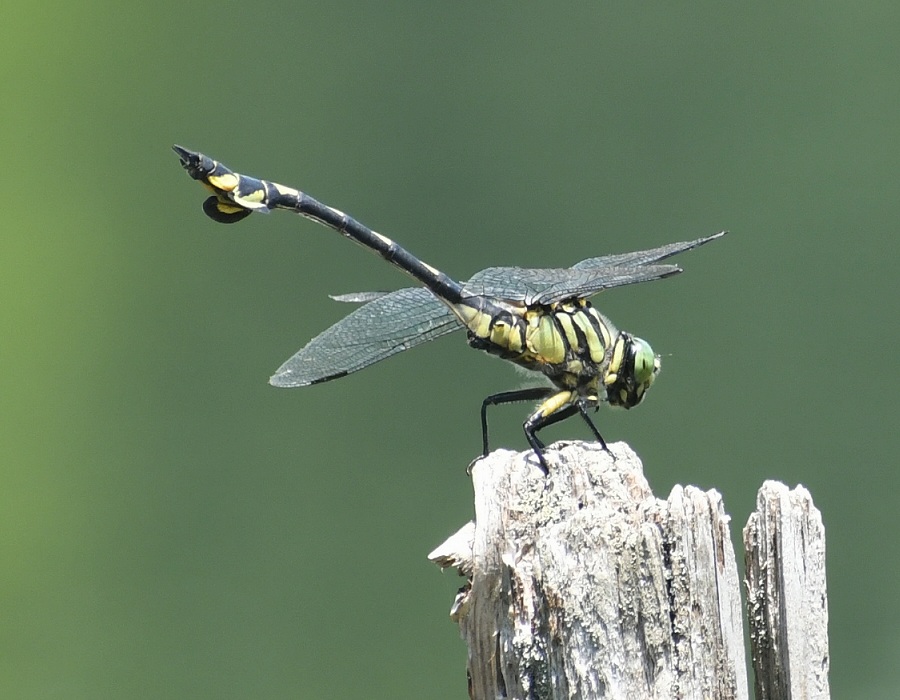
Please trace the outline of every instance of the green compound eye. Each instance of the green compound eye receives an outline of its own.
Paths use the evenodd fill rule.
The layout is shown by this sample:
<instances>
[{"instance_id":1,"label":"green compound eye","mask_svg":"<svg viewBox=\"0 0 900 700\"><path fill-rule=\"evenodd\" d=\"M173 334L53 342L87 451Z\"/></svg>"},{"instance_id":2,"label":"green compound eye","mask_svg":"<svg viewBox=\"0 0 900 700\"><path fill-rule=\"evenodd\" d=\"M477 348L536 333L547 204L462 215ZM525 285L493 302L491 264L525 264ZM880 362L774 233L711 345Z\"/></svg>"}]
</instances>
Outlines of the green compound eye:
<instances>
[{"instance_id":1,"label":"green compound eye","mask_svg":"<svg viewBox=\"0 0 900 700\"><path fill-rule=\"evenodd\" d=\"M649 386L652 382L658 370L658 361L649 344L645 341L639 338L633 338L634 360L634 378L637 385L644 385Z\"/></svg>"},{"instance_id":2,"label":"green compound eye","mask_svg":"<svg viewBox=\"0 0 900 700\"><path fill-rule=\"evenodd\" d=\"M608 400L610 405L630 409L640 404L660 369L659 359L647 342L623 332L618 342L619 354L623 361L617 361L615 354L611 364L613 371L607 376Z\"/></svg>"}]
</instances>

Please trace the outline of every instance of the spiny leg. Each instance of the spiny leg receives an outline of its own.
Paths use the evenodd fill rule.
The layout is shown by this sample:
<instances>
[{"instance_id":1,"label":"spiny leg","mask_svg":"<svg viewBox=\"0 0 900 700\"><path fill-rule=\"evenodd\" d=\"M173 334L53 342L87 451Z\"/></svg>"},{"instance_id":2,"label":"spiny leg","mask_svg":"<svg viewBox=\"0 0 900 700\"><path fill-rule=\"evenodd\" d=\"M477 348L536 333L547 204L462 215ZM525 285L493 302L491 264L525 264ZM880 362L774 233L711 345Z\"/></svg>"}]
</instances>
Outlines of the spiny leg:
<instances>
[{"instance_id":1,"label":"spiny leg","mask_svg":"<svg viewBox=\"0 0 900 700\"><path fill-rule=\"evenodd\" d=\"M537 387L533 388L503 392L491 395L485 398L482 404L481 413L481 420L483 436L483 458L489 455L489 449L487 415L487 407L490 405L499 405L510 403L545 399L554 394L556 390L550 387ZM538 439L538 444L543 447Z\"/></svg>"}]
</instances>

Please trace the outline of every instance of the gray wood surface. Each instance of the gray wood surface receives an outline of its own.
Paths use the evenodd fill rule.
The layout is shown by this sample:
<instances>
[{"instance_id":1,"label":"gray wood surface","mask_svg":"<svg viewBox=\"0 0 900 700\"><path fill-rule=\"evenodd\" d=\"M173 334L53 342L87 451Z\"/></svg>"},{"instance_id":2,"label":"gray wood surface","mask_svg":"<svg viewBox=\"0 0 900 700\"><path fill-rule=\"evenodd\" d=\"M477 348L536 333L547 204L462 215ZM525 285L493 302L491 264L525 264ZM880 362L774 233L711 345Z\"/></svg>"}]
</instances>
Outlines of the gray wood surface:
<instances>
[{"instance_id":1,"label":"gray wood surface","mask_svg":"<svg viewBox=\"0 0 900 700\"><path fill-rule=\"evenodd\" d=\"M613 444L608 454L592 443L557 444L550 452L550 476L544 477L531 454L498 451L474 464L475 520L429 555L438 565L458 567L470 580L453 605L451 613L468 647L470 696L479 700L501 698L632 698L643 700L690 698L748 698L739 579L726 515L718 492L677 486L665 501L652 495L639 460L626 444Z\"/></svg>"},{"instance_id":2,"label":"gray wood surface","mask_svg":"<svg viewBox=\"0 0 900 700\"><path fill-rule=\"evenodd\" d=\"M830 661L827 632L828 612L825 571L825 538L821 515L814 505L808 491L800 485L791 491L782 483L767 480L759 491L756 509L744 529L745 560L752 657L755 674L756 697L762 700L813 700L829 698L828 670Z\"/></svg>"}]
</instances>

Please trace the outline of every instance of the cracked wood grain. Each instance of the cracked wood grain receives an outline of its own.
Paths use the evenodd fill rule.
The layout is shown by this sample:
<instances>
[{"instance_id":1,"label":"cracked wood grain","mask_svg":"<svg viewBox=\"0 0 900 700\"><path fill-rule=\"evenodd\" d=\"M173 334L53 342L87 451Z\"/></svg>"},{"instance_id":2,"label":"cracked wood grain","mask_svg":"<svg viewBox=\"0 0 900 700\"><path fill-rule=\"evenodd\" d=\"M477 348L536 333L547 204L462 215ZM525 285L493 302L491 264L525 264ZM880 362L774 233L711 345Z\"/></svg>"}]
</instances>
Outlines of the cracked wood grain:
<instances>
[{"instance_id":1,"label":"cracked wood grain","mask_svg":"<svg viewBox=\"0 0 900 700\"><path fill-rule=\"evenodd\" d=\"M496 452L474 465L475 521L432 553L431 559L443 566L452 565L468 572L468 581L454 603L452 614L467 644L470 696L479 700L499 698L634 698L643 700L691 698L744 699L748 697L739 580L726 515L718 492L677 486L665 501L652 495L637 456L624 444L611 445L609 454L593 444L574 443L552 450L550 476L545 478L528 453Z\"/></svg>"}]
</instances>

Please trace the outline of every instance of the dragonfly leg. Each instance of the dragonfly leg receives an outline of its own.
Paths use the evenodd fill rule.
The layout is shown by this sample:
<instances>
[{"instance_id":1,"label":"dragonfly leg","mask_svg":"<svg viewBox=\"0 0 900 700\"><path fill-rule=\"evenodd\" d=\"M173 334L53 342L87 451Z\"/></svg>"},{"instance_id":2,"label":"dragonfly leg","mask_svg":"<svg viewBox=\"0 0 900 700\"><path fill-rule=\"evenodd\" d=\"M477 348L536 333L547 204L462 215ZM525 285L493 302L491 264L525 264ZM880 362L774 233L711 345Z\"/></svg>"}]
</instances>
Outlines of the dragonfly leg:
<instances>
[{"instance_id":1,"label":"dragonfly leg","mask_svg":"<svg viewBox=\"0 0 900 700\"><path fill-rule=\"evenodd\" d=\"M546 475L549 471L543 452L544 444L537 436L536 432L548 426L566 419L583 410L578 400L573 401L573 391L560 391L549 396L525 422L523 426L526 438L538 458L542 470Z\"/></svg>"},{"instance_id":2,"label":"dragonfly leg","mask_svg":"<svg viewBox=\"0 0 900 700\"><path fill-rule=\"evenodd\" d=\"M550 387L537 387L534 388L510 391L491 395L484 399L481 410L481 419L483 438L483 456L486 457L489 453L487 414L487 407L491 405L498 405L510 403L545 399L554 394L556 390ZM543 449L543 444L535 438L539 447ZM534 445L529 438L529 444Z\"/></svg>"},{"instance_id":3,"label":"dragonfly leg","mask_svg":"<svg viewBox=\"0 0 900 700\"><path fill-rule=\"evenodd\" d=\"M572 403L568 403L572 398L571 392L564 391L553 395L532 414L524 424L525 433L529 443L538 457L542 469L546 474L548 471L546 461L543 455L544 443L536 435L537 431L571 417L577 413L581 415L604 451L609 451L605 441L588 414L588 409L591 404L583 398L579 398Z\"/></svg>"},{"instance_id":4,"label":"dragonfly leg","mask_svg":"<svg viewBox=\"0 0 900 700\"><path fill-rule=\"evenodd\" d=\"M586 401L582 399L576 403L576 408L585 421L604 451L609 452L607 445L605 441L588 414L587 409L588 406Z\"/></svg>"}]
</instances>

